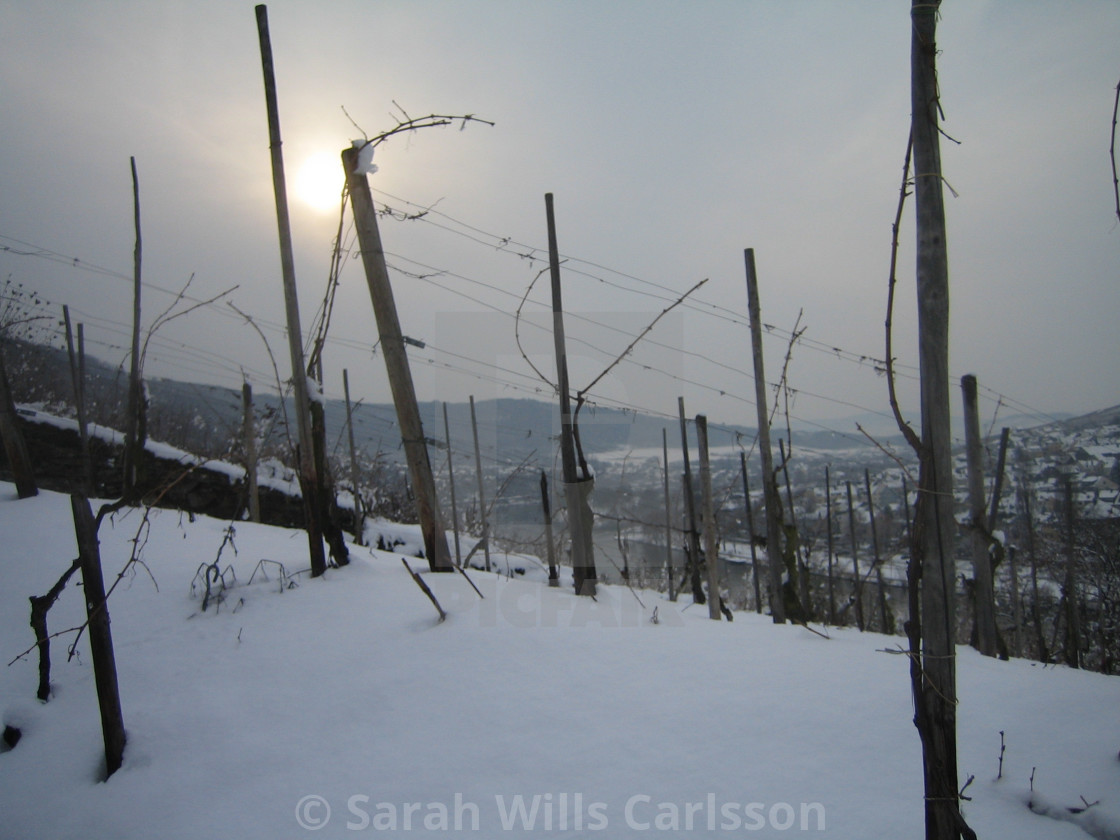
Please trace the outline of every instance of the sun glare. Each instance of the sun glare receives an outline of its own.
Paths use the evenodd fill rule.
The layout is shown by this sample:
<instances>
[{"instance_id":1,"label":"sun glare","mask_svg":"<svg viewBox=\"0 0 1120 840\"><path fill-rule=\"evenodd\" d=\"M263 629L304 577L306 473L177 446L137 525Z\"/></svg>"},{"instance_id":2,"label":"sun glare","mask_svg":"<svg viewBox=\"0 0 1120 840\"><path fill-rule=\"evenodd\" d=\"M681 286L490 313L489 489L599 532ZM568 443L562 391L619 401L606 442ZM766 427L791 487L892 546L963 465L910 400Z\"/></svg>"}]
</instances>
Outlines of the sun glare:
<instances>
[{"instance_id":1,"label":"sun glare","mask_svg":"<svg viewBox=\"0 0 1120 840\"><path fill-rule=\"evenodd\" d=\"M338 156L320 151L305 159L297 172L294 183L294 190L299 199L318 212L326 213L337 210L340 204L343 179L341 162Z\"/></svg>"}]
</instances>

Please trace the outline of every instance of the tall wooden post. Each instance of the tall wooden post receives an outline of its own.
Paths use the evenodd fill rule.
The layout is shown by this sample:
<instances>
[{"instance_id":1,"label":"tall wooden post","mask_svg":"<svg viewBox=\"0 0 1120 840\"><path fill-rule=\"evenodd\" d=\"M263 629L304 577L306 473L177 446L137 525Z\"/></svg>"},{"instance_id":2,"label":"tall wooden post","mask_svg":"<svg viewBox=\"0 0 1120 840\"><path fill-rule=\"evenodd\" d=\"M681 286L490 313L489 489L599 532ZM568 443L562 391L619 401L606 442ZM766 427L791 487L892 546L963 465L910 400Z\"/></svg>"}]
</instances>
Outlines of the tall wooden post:
<instances>
[{"instance_id":1,"label":"tall wooden post","mask_svg":"<svg viewBox=\"0 0 1120 840\"><path fill-rule=\"evenodd\" d=\"M700 463L700 476L703 512L704 542L708 589L709 618L717 621L721 620L719 583L718 578L718 545L714 510L706 415L696 415L695 420Z\"/></svg>"},{"instance_id":2,"label":"tall wooden post","mask_svg":"<svg viewBox=\"0 0 1120 840\"><path fill-rule=\"evenodd\" d=\"M911 0L911 102L916 218L916 274L922 431L918 507L915 525L916 555L921 567L921 625L914 625L921 643L921 662L910 672L916 704L915 722L923 741L926 840L956 840L967 826L960 812L956 738L955 587L953 487L950 417L949 334L949 290L945 214L939 141L936 27L940 1Z\"/></svg>"},{"instance_id":3,"label":"tall wooden post","mask_svg":"<svg viewBox=\"0 0 1120 840\"><path fill-rule=\"evenodd\" d=\"M770 573L770 592L771 612L774 623L786 623L786 613L782 592L782 520L781 503L772 456L762 342L762 330L758 289L753 248L745 249L745 261L755 389L755 397L758 421L759 444L763 465L763 485L766 521L768 562Z\"/></svg>"},{"instance_id":4,"label":"tall wooden post","mask_svg":"<svg viewBox=\"0 0 1120 840\"><path fill-rule=\"evenodd\" d=\"M664 487L665 516L666 570L668 589L669 602L676 602L677 596L673 572L672 553L671 497L670 493L669 466L667 442L667 430L663 427L662 434L663 439Z\"/></svg>"},{"instance_id":5,"label":"tall wooden post","mask_svg":"<svg viewBox=\"0 0 1120 840\"><path fill-rule=\"evenodd\" d=\"M588 475L577 475L573 416L571 410L564 327L558 247L552 194L545 194L548 241L549 247L554 339L558 379L561 425L561 458L571 542L571 551L575 592L593 597L596 592L597 577L592 546L593 519L589 499L594 480Z\"/></svg>"},{"instance_id":6,"label":"tall wooden post","mask_svg":"<svg viewBox=\"0 0 1120 840\"><path fill-rule=\"evenodd\" d=\"M547 475L542 468L540 480L543 513L545 528L546 552L549 571L548 587L559 587L558 571L555 561L552 522L552 515Z\"/></svg>"},{"instance_id":7,"label":"tall wooden post","mask_svg":"<svg viewBox=\"0 0 1120 840\"><path fill-rule=\"evenodd\" d=\"M706 600L701 581L699 563L700 550L699 533L695 508L695 496L690 464L687 436L687 429L683 395L678 400L678 410L682 444L683 468L683 484L686 500L685 511L688 527L688 566L694 603L703 605Z\"/></svg>"},{"instance_id":8,"label":"tall wooden post","mask_svg":"<svg viewBox=\"0 0 1120 840\"><path fill-rule=\"evenodd\" d=\"M80 495L72 495L71 503L79 554L88 624L88 632L101 720L108 777L121 767L126 738L123 722L111 630L102 573L96 525L88 499Z\"/></svg>"},{"instance_id":9,"label":"tall wooden post","mask_svg":"<svg viewBox=\"0 0 1120 840\"><path fill-rule=\"evenodd\" d=\"M378 329L382 351L414 492L429 565L433 571L452 572L454 568L440 518L437 492L427 449L418 405L379 231L376 212L366 175L356 171L359 150L351 147L341 153L362 259Z\"/></svg>"},{"instance_id":10,"label":"tall wooden post","mask_svg":"<svg viewBox=\"0 0 1120 840\"><path fill-rule=\"evenodd\" d=\"M275 77L266 6L262 4L255 7L259 38L268 118L273 186L275 199L292 382L298 433L298 458L303 506L308 536L312 578L319 576L327 570L320 518L322 508L318 500L319 479L316 472L311 427L310 401L302 343L302 338L284 168Z\"/></svg>"},{"instance_id":11,"label":"tall wooden post","mask_svg":"<svg viewBox=\"0 0 1120 840\"><path fill-rule=\"evenodd\" d=\"M449 426L447 405L444 401L442 405L443 419L447 452L447 460L452 518L452 528L455 551L455 563L457 567L462 567L461 548L459 530L459 521L457 511L457 501L452 459L452 447Z\"/></svg>"},{"instance_id":12,"label":"tall wooden post","mask_svg":"<svg viewBox=\"0 0 1120 840\"><path fill-rule=\"evenodd\" d=\"M882 570L882 560L877 533L875 511L872 494L869 470L865 468L865 486L868 502L869 522L872 541L873 559L873 565L876 575L880 616L880 632L886 634L894 634L894 622L887 598Z\"/></svg>"},{"instance_id":13,"label":"tall wooden post","mask_svg":"<svg viewBox=\"0 0 1120 840\"><path fill-rule=\"evenodd\" d=\"M827 550L828 554L827 563L828 611L830 625L835 626L836 622L835 596L834 589L834 543L833 520L830 475L830 469L827 464L825 468L826 482L826 509L827 531Z\"/></svg>"},{"instance_id":14,"label":"tall wooden post","mask_svg":"<svg viewBox=\"0 0 1120 840\"><path fill-rule=\"evenodd\" d=\"M85 485L83 493L91 495L95 493L93 468L88 433L88 427L85 409L84 380L84 365L75 349L72 326L68 306L64 305L63 309L68 355L74 394L76 415L78 424ZM83 326L79 324L79 335ZM82 341L82 349L84 352L84 341Z\"/></svg>"},{"instance_id":15,"label":"tall wooden post","mask_svg":"<svg viewBox=\"0 0 1120 840\"><path fill-rule=\"evenodd\" d=\"M850 536L853 559L854 588L857 623L858 628L861 632L865 630L865 622L862 592L862 580L859 567L858 556L858 543L856 530L852 488L850 480L846 482Z\"/></svg>"},{"instance_id":16,"label":"tall wooden post","mask_svg":"<svg viewBox=\"0 0 1120 840\"><path fill-rule=\"evenodd\" d=\"M759 565L755 540L752 505L751 501L746 456L744 452L740 452L740 457L748 535L752 565L752 578L756 613L761 614L762 610L762 603Z\"/></svg>"},{"instance_id":17,"label":"tall wooden post","mask_svg":"<svg viewBox=\"0 0 1120 840\"><path fill-rule=\"evenodd\" d=\"M974 606L977 635L976 649L983 655L995 657L999 653L995 618L994 591L987 525L982 458L982 443L980 439L977 382L974 375L964 375L960 381L963 394L970 519L970 536L974 582Z\"/></svg>"},{"instance_id":18,"label":"tall wooden post","mask_svg":"<svg viewBox=\"0 0 1120 840\"><path fill-rule=\"evenodd\" d=\"M488 513L484 489L484 478L483 474L474 399L473 395L470 395L470 411L476 467L477 489L480 521L482 525L482 545L484 553L486 572L491 571L491 562L489 542L490 534Z\"/></svg>"},{"instance_id":19,"label":"tall wooden post","mask_svg":"<svg viewBox=\"0 0 1120 840\"><path fill-rule=\"evenodd\" d=\"M242 431L245 453L246 484L247 490L250 521L257 523L261 521L257 466L256 429L255 427L252 388L249 382L245 381L242 388L243 406L243 426Z\"/></svg>"},{"instance_id":20,"label":"tall wooden post","mask_svg":"<svg viewBox=\"0 0 1120 840\"><path fill-rule=\"evenodd\" d=\"M123 498L134 499L136 495L143 449L141 414L143 410L140 358L141 276L142 251L138 178L135 157L130 157L130 163L133 187L135 240L134 253L133 313L129 386L128 392L125 443L123 458Z\"/></svg>"}]
</instances>

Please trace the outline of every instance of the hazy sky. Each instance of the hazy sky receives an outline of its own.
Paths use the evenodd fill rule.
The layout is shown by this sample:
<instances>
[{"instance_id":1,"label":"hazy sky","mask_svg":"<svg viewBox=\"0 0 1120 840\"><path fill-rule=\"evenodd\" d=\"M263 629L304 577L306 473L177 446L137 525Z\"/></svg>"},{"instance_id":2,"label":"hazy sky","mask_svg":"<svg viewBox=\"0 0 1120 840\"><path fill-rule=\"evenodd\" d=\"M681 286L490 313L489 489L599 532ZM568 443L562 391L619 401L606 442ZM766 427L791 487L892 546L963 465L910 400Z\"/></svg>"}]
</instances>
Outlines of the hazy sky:
<instances>
[{"instance_id":1,"label":"hazy sky","mask_svg":"<svg viewBox=\"0 0 1120 840\"><path fill-rule=\"evenodd\" d=\"M546 255L544 193L555 193L574 387L584 387L669 302L706 277L690 308L674 310L592 394L603 402L675 414L677 394L719 422L755 423L742 250L755 248L767 336L767 378L776 382L798 312L806 331L788 366L796 417L835 420L887 407L886 385L873 360L882 357L889 245L909 121L909 3L905 0L803 2L540 2L533 0L314 2L276 0L269 7L305 334L323 294L337 221L338 152L359 134L342 109L371 136L395 125L395 101L412 115L472 113L497 124L435 129L393 140L378 149L374 199L409 212L436 205L422 221L381 220L404 332L429 346L410 350L420 398L449 400L549 393L517 350L513 314ZM0 2L0 247L0 271L70 309L85 324L93 352L117 364L127 343L133 239L129 157L135 155L141 181L146 326L193 273L190 296L205 299L238 284L230 299L258 320L288 377L266 117L254 9L250 2ZM948 197L953 373L978 375L985 418L1022 412L1081 412L1120 403L1120 243L1108 153L1115 88L1120 77L1120 2L947 0L939 27L940 81L945 119L944 174L958 197ZM259 389L275 384L261 339L223 304L195 312L161 329L148 354L147 373L239 386L243 370ZM358 397L389 399L361 262L350 258L343 275L326 358L328 395L340 395L343 366ZM895 337L903 399L913 406L916 354L912 213L903 222ZM529 296L520 333L530 359L553 379L546 275ZM296 179L314 158L327 163L329 211L308 204Z\"/></svg>"}]
</instances>

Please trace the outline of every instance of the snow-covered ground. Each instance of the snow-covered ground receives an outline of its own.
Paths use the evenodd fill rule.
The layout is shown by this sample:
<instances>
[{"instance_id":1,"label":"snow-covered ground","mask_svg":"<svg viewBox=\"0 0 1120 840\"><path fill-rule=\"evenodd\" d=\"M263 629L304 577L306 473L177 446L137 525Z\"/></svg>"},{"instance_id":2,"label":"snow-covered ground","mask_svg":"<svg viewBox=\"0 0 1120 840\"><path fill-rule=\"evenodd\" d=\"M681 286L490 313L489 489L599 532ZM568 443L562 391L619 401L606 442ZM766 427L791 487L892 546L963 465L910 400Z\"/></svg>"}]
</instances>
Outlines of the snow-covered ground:
<instances>
[{"instance_id":1,"label":"snow-covered ground","mask_svg":"<svg viewBox=\"0 0 1120 840\"><path fill-rule=\"evenodd\" d=\"M538 562L497 557L503 575L471 572L482 599L462 575L423 575L449 615L443 623L395 554L354 548L352 565L284 589L273 564L248 582L261 558L282 563L290 576L307 566L304 534L240 522L219 563L232 587L205 611L192 583L201 564L214 562L229 523L154 510L145 529L140 511L126 511L104 523L100 536L107 585L116 578L139 531L145 567L131 568L109 601L128 742L123 767L106 782L92 669L85 637L67 663L68 634L54 641L53 698L36 702L37 660L34 653L0 670L0 715L23 734L15 748L0 754L0 838L283 838L385 835L404 837L652 837L822 836L832 838L910 838L922 836L922 779L918 738L913 726L906 657L895 652L901 639L832 629L826 638L749 613L715 624L703 610L606 585L595 602L546 585ZM962 647L958 654L960 779L974 775L964 813L981 838L1120 837L1120 679L1021 661L997 662ZM76 555L68 498L50 493L18 502L10 484L0 484L0 653L6 663L32 644L27 596L45 594ZM75 579L49 614L52 632L80 625L85 611ZM417 543L415 529L379 522L373 527L402 537L404 552ZM1002 730L1006 741L1002 780L996 780Z\"/></svg>"}]
</instances>

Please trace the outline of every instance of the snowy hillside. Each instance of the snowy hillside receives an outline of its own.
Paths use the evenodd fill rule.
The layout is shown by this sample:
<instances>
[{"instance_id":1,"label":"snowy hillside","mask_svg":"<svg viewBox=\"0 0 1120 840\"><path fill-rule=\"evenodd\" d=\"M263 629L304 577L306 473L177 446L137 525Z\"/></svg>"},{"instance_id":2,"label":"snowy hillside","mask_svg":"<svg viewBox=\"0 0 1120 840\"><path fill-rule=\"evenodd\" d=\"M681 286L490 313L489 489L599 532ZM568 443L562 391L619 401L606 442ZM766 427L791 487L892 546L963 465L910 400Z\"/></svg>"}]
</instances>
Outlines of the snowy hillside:
<instances>
[{"instance_id":1,"label":"snowy hillside","mask_svg":"<svg viewBox=\"0 0 1120 840\"><path fill-rule=\"evenodd\" d=\"M315 580L296 573L307 565L304 534L240 522L219 563L230 588L204 611L195 573L218 556L228 523L166 511L125 511L103 525L100 535L107 584L116 579L138 534L144 566L131 568L109 601L128 742L123 768L103 782L101 736L87 640L67 663L71 633L54 641L53 698L36 702L37 659L34 653L0 670L0 715L23 737L0 757L0 838L256 838L345 837L378 832L401 837L651 837L823 836L831 838L913 838L923 833L920 745L913 725L906 657L898 654L899 638L830 629L830 639L748 613L727 624L653 594L604 585L596 602L545 586L539 562L496 555L502 575L471 573L484 599L459 575L423 575L449 616L443 623L395 554L354 548L352 565ZM1022 661L1000 662L958 649L960 778L975 776L963 810L981 839L1120 837L1120 679ZM11 485L0 483L0 650L6 663L31 646L27 596L45 594L76 555L69 500L53 493L17 502ZM81 592L73 580L49 615L52 632L74 627L84 619ZM296 585L285 588L273 563L249 581L262 558L282 564ZM386 534L417 542L414 530L381 524ZM996 780L1002 730L1006 743L1002 780Z\"/></svg>"}]
</instances>

